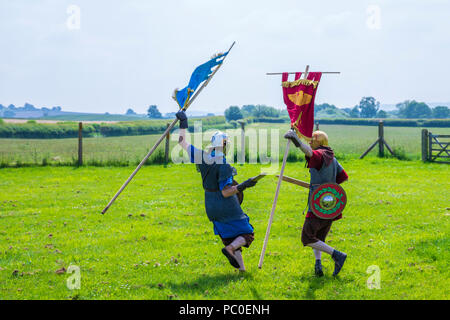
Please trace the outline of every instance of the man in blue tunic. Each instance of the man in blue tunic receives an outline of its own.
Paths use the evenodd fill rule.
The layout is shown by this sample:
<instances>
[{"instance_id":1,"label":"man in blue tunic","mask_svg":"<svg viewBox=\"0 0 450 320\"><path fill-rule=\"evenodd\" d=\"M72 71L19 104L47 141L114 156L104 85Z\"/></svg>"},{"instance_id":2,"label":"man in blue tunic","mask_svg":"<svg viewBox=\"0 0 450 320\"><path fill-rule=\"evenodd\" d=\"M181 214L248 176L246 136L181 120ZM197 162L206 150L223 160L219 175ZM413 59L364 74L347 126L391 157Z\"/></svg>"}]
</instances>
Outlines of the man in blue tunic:
<instances>
[{"instance_id":1,"label":"man in blue tunic","mask_svg":"<svg viewBox=\"0 0 450 320\"><path fill-rule=\"evenodd\" d=\"M180 122L180 128L179 143L187 152L192 163L196 163L198 170L201 174L203 187L205 191L205 207L208 218L213 224L215 234L220 236L225 246L221 251L228 259L231 265L243 272L245 268L242 256L242 247L249 247L254 239L254 230L252 226L249 222L249 217L243 212L237 194L243 192L246 188L255 186L256 182L249 179L239 184L233 184L233 176L237 174L236 169L227 164L225 156L226 152L227 135L219 131L215 132L212 136L210 150L207 152L198 149L186 142L185 135L185 129L188 128L188 121L185 112L180 110L176 115Z\"/></svg>"}]
</instances>

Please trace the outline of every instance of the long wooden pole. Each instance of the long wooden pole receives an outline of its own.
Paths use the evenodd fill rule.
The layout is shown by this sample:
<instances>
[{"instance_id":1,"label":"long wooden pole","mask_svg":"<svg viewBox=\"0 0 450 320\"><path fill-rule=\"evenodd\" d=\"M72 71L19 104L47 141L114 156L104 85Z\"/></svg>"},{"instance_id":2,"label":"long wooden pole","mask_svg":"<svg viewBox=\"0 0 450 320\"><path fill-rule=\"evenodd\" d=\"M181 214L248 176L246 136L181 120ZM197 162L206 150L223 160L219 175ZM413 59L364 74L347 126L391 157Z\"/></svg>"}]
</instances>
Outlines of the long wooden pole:
<instances>
[{"instance_id":1,"label":"long wooden pole","mask_svg":"<svg viewBox=\"0 0 450 320\"><path fill-rule=\"evenodd\" d=\"M167 128L148 153L133 172L130 176L121 187L119 190L113 197L107 205L102 211L101 213L104 214L132 179L144 164L151 155L156 149L165 137L172 129L178 121L177 117ZM187 109L195 99L198 95L206 86L222 65L225 59L229 55L227 55L211 74L210 76L203 84L189 101L183 109L183 110L187 110ZM235 42L233 42L228 51L228 54L234 46Z\"/></svg>"},{"instance_id":2,"label":"long wooden pole","mask_svg":"<svg viewBox=\"0 0 450 320\"><path fill-rule=\"evenodd\" d=\"M264 242L259 261L258 268L262 269L262 266L267 245L273 220L274 214L276 207L280 188L286 163L289 150L290 142L290 140L288 140L283 158L283 161L277 185L274 199L271 211L265 236Z\"/></svg>"},{"instance_id":3,"label":"long wooden pole","mask_svg":"<svg viewBox=\"0 0 450 320\"><path fill-rule=\"evenodd\" d=\"M120 194L136 174L159 145L165 137L167 134L174 126L177 123L178 119L175 119L167 128L148 153L129 177L114 196L113 197L107 205L102 211L101 213L104 214L109 208L115 200Z\"/></svg>"},{"instance_id":4,"label":"long wooden pole","mask_svg":"<svg viewBox=\"0 0 450 320\"><path fill-rule=\"evenodd\" d=\"M169 157L170 141L170 131L169 131L166 136L165 147L165 155L164 162L166 166L168 163ZM167 123L167 127L171 124Z\"/></svg>"},{"instance_id":5,"label":"long wooden pole","mask_svg":"<svg viewBox=\"0 0 450 320\"><path fill-rule=\"evenodd\" d=\"M301 186L308 189L310 188L310 184L304 181L296 179L291 177L285 176L283 176L282 179L284 181ZM277 175L275 176L279 177L279 175Z\"/></svg>"},{"instance_id":6,"label":"long wooden pole","mask_svg":"<svg viewBox=\"0 0 450 320\"><path fill-rule=\"evenodd\" d=\"M283 161L281 169L279 176L276 190L275 195L267 228L264 242L259 261L258 268L262 268L264 257L266 250L269 237L274 214L276 208L279 192L283 178L283 175L286 163L289 150L290 142L292 140L288 140L283 158ZM310 65L307 65L304 74L304 79L306 79L308 74L309 66Z\"/></svg>"}]
</instances>

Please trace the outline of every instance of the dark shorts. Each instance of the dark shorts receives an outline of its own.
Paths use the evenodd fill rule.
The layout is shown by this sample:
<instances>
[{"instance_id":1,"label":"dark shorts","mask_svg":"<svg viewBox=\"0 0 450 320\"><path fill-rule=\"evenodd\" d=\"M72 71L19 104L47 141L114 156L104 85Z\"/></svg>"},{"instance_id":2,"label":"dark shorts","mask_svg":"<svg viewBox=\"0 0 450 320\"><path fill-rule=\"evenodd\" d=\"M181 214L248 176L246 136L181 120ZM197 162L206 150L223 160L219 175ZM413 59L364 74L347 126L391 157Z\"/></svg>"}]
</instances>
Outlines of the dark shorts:
<instances>
[{"instance_id":1,"label":"dark shorts","mask_svg":"<svg viewBox=\"0 0 450 320\"><path fill-rule=\"evenodd\" d=\"M304 246L305 246L311 243L314 243L320 240L324 242L327 235L330 229L332 224L332 220L325 219L321 219L314 216L310 216L312 217L305 218L305 221L302 230L301 240Z\"/></svg>"},{"instance_id":2,"label":"dark shorts","mask_svg":"<svg viewBox=\"0 0 450 320\"><path fill-rule=\"evenodd\" d=\"M222 238L221 236L221 239L224 245L226 246L232 243L236 238L240 236L241 236L246 240L246 244L243 246L247 248L250 246L254 239L254 233L250 233L252 234L243 234L239 235L236 237L232 238Z\"/></svg>"}]
</instances>

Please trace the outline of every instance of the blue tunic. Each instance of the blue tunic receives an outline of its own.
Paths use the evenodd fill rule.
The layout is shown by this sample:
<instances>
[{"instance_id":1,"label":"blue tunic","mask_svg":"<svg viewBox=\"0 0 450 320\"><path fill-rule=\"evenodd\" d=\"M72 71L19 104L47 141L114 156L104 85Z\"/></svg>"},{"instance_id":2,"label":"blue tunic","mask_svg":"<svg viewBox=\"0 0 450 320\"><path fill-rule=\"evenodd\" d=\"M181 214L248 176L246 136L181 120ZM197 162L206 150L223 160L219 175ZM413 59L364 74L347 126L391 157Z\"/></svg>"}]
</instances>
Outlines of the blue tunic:
<instances>
[{"instance_id":1,"label":"blue tunic","mask_svg":"<svg viewBox=\"0 0 450 320\"><path fill-rule=\"evenodd\" d=\"M192 163L197 163L198 168L202 176L203 184L205 191L205 207L208 218L214 225L214 233L224 238L233 238L243 234L252 233L254 229L249 222L249 218L242 210L240 206L239 201L236 195L226 198L222 194L223 188L228 185L232 185L233 177L236 173L230 165L226 163L225 157L215 157L214 152L210 154L198 149L191 145L188 149L188 153Z\"/></svg>"}]
</instances>

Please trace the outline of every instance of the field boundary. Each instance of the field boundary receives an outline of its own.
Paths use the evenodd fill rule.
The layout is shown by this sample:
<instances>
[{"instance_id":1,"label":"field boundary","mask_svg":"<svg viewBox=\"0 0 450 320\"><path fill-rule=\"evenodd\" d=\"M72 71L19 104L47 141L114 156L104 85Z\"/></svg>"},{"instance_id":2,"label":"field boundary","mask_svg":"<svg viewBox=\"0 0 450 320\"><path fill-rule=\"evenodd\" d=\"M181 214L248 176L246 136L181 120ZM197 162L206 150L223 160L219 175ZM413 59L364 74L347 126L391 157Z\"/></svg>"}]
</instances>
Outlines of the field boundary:
<instances>
[{"instance_id":1,"label":"field boundary","mask_svg":"<svg viewBox=\"0 0 450 320\"><path fill-rule=\"evenodd\" d=\"M450 149L448 149L450 142L450 135L435 135L431 132L426 129L422 129L422 160L425 161L440 163L450 164ZM446 141L442 141L445 139Z\"/></svg>"}]
</instances>

